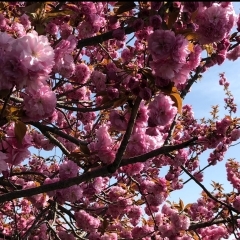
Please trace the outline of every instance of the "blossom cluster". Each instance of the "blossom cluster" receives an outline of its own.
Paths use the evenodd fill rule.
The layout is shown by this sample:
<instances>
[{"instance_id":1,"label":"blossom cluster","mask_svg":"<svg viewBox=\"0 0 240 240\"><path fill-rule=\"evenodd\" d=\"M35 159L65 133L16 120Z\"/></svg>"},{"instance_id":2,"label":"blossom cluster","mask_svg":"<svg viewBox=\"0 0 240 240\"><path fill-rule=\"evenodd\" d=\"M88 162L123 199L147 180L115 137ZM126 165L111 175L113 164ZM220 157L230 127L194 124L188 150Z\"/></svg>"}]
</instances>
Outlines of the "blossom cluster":
<instances>
[{"instance_id":1,"label":"blossom cluster","mask_svg":"<svg viewBox=\"0 0 240 240\"><path fill-rule=\"evenodd\" d=\"M0 197L1 207L0 238L7 239L13 238L34 240L49 239L73 240L78 239L102 240L133 239L215 239L228 238L233 232L237 237L237 223L227 226L229 219L235 222L235 213L240 211L239 163L235 160L230 160L226 163L227 179L235 190L225 195L220 184L214 183L215 190L211 193L206 190L197 201L188 204L169 202L172 192L185 188L187 182L193 180L200 186L203 182L204 170L223 161L228 150L240 137L239 118L235 117L237 107L230 92L230 84L222 73L218 84L224 86L226 109L230 113L220 119L213 110L212 119L196 120L192 105L182 103L185 97L202 74L216 64L221 65L226 59L236 61L240 55L240 22L230 2L131 2L0 2L0 61L2 68L0 74ZM200 160L202 152L210 151L205 167ZM238 32L230 34L236 23ZM183 180L184 173L188 176L188 180ZM130 33L133 38L129 40Z\"/></svg>"}]
</instances>

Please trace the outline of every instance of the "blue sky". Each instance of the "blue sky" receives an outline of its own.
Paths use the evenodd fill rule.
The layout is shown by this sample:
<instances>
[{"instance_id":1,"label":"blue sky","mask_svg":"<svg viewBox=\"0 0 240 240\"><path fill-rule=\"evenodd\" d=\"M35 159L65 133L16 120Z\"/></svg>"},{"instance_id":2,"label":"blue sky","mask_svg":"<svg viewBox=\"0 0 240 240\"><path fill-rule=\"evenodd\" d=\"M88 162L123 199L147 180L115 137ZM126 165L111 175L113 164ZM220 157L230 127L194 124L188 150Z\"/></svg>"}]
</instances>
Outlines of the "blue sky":
<instances>
[{"instance_id":1,"label":"blue sky","mask_svg":"<svg viewBox=\"0 0 240 240\"><path fill-rule=\"evenodd\" d=\"M205 117L206 118L210 117L211 106L219 104L219 120L229 113L224 108L224 95L223 86L218 85L219 77L219 73L225 72L225 76L230 83L229 89L234 96L235 102L238 106L235 116L240 116L240 59L233 61L226 60L221 66L216 65L210 68L209 70L202 74L202 79L193 85L190 92L184 100L184 104L189 104L193 106L194 116L198 119ZM212 191L213 187L211 186L212 180L221 184L223 184L225 191L232 191L232 187L227 180L225 164L228 158L236 158L236 160L240 161L240 144L233 147L231 147L226 154L224 160L216 165L209 168L204 171L204 179L203 183L208 190ZM190 203L195 201L199 198L202 191L201 188L192 181L187 183L184 189L174 192L170 195L169 200L178 202L180 197L185 203ZM203 167L207 165L207 160L211 151L208 151L201 155L200 160L200 166ZM235 13L240 14L240 2L233 2Z\"/></svg>"}]
</instances>

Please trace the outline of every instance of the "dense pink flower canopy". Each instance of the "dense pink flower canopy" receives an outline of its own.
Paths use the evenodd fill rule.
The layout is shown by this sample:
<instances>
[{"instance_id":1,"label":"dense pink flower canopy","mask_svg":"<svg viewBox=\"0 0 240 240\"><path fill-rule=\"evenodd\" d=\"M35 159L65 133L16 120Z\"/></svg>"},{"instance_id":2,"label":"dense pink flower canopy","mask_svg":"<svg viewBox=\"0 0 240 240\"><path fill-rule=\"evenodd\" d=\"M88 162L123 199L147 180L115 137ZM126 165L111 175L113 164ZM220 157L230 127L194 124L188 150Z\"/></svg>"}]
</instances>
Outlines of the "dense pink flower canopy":
<instances>
[{"instance_id":1,"label":"dense pink flower canopy","mask_svg":"<svg viewBox=\"0 0 240 240\"><path fill-rule=\"evenodd\" d=\"M218 116L219 106L213 106L210 119L197 119L194 115L195 108L183 102L187 94L191 94L191 89L200 85L195 83L213 66L224 64L226 59L234 62L240 57L240 21L231 2L0 2L0 204L0 239L43 240L47 239L70 240L82 239L97 240L153 240L228 239L233 236L239 240L240 188L240 164L237 159L225 159L228 149L237 145L240 138L240 121L238 117L236 100L231 92L231 85L224 73L219 75L219 83L224 92L225 116ZM226 179L233 188L230 192L224 190L221 184L213 180L213 191L204 186L205 169L214 167L223 161L226 169ZM198 199L192 202L172 202L171 193L186 188L190 180L203 190ZM201 154L207 154L205 163L200 161Z\"/></svg>"}]
</instances>

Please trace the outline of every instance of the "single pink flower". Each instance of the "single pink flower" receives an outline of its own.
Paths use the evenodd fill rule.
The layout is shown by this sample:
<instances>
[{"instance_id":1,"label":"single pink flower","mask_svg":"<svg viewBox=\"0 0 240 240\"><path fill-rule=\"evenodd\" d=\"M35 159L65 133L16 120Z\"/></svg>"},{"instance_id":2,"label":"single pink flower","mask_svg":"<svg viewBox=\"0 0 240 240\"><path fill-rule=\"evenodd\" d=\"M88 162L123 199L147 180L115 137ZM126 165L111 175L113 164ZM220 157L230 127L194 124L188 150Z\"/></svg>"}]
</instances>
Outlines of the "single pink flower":
<instances>
[{"instance_id":1,"label":"single pink flower","mask_svg":"<svg viewBox=\"0 0 240 240\"><path fill-rule=\"evenodd\" d=\"M54 52L46 36L40 35L39 37L36 32L32 32L27 34L27 35L20 38L16 39L14 46L14 49L12 50L16 55L22 62L27 69L34 72L40 72L46 75L50 73L54 64Z\"/></svg>"},{"instance_id":2,"label":"single pink flower","mask_svg":"<svg viewBox=\"0 0 240 240\"><path fill-rule=\"evenodd\" d=\"M77 164L71 161L65 161L60 165L59 172L59 176L61 180L64 180L69 178L76 177L78 173L79 168Z\"/></svg>"},{"instance_id":3,"label":"single pink flower","mask_svg":"<svg viewBox=\"0 0 240 240\"><path fill-rule=\"evenodd\" d=\"M231 4L229 6L225 8L220 5L221 4L215 3L210 7L204 9L204 10L200 11L196 17L196 22L199 26L196 32L197 32L201 44L207 44L220 41L226 37L229 33L234 25L237 17Z\"/></svg>"},{"instance_id":4,"label":"single pink flower","mask_svg":"<svg viewBox=\"0 0 240 240\"><path fill-rule=\"evenodd\" d=\"M24 110L26 111L26 115L30 118L37 121L44 118L49 117L53 113L56 106L56 101L57 101L55 93L53 91L52 92L48 86L43 86L36 92L32 90L29 90L27 94L23 96L24 102Z\"/></svg>"},{"instance_id":5,"label":"single pink flower","mask_svg":"<svg viewBox=\"0 0 240 240\"><path fill-rule=\"evenodd\" d=\"M172 52L174 48L176 39L175 37L175 33L169 30L156 30L149 36L148 41L148 48L153 57L154 60L163 60L171 56Z\"/></svg>"},{"instance_id":6,"label":"single pink flower","mask_svg":"<svg viewBox=\"0 0 240 240\"><path fill-rule=\"evenodd\" d=\"M173 107L173 102L170 98L169 96L166 96L162 94L157 95L154 100L149 105L149 117L148 122L152 127L155 126L161 125L163 126L170 123L176 114L177 113L177 109L174 105Z\"/></svg>"},{"instance_id":7,"label":"single pink flower","mask_svg":"<svg viewBox=\"0 0 240 240\"><path fill-rule=\"evenodd\" d=\"M240 45L237 46L232 50L229 52L228 52L226 56L228 60L234 61L238 59L240 56Z\"/></svg>"},{"instance_id":8,"label":"single pink flower","mask_svg":"<svg viewBox=\"0 0 240 240\"><path fill-rule=\"evenodd\" d=\"M86 64L82 63L77 65L76 65L75 69L74 80L79 83L82 84L86 83L89 78L90 78L91 72L89 68Z\"/></svg>"}]
</instances>

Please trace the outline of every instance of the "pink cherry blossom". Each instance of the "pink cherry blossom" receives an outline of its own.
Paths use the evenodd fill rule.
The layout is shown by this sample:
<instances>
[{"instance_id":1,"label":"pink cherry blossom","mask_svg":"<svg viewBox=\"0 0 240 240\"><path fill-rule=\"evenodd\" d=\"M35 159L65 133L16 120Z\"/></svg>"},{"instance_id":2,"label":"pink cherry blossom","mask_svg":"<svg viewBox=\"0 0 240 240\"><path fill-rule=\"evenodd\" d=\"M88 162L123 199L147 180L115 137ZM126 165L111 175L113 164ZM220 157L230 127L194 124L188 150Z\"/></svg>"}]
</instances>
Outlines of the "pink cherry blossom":
<instances>
[{"instance_id":1,"label":"pink cherry blossom","mask_svg":"<svg viewBox=\"0 0 240 240\"><path fill-rule=\"evenodd\" d=\"M79 228L87 231L89 230L93 231L97 229L98 228L100 224L100 220L99 219L92 216L85 211L84 210L80 210L80 211L74 213L77 223L77 224Z\"/></svg>"},{"instance_id":2,"label":"pink cherry blossom","mask_svg":"<svg viewBox=\"0 0 240 240\"><path fill-rule=\"evenodd\" d=\"M57 191L56 195L57 197L57 201L61 203L65 202L66 201L74 203L75 202L79 200L82 196L83 191L81 187L76 185Z\"/></svg>"},{"instance_id":3,"label":"pink cherry blossom","mask_svg":"<svg viewBox=\"0 0 240 240\"><path fill-rule=\"evenodd\" d=\"M61 25L60 28L60 34L63 39L67 39L69 36L70 35L71 35L73 29L72 26L68 25L70 24L65 23Z\"/></svg>"},{"instance_id":4,"label":"pink cherry blossom","mask_svg":"<svg viewBox=\"0 0 240 240\"><path fill-rule=\"evenodd\" d=\"M91 72L89 68L86 64L82 63L77 65L76 64L75 71L75 75L74 79L81 84L82 84L86 83L90 76Z\"/></svg>"},{"instance_id":5,"label":"pink cherry blossom","mask_svg":"<svg viewBox=\"0 0 240 240\"><path fill-rule=\"evenodd\" d=\"M21 89L26 86L27 83L29 78L27 77L28 71L26 67L25 67L21 61L12 54L10 54L3 60L5 60L3 64L4 67L3 74L7 82L10 83L9 86L13 87L14 85L18 88L16 89Z\"/></svg>"},{"instance_id":6,"label":"pink cherry blossom","mask_svg":"<svg viewBox=\"0 0 240 240\"><path fill-rule=\"evenodd\" d=\"M13 32L16 33L14 34L18 36L16 37L22 37L26 35L26 31L23 25L23 24L16 22L14 22L11 27Z\"/></svg>"},{"instance_id":7,"label":"pink cherry blossom","mask_svg":"<svg viewBox=\"0 0 240 240\"><path fill-rule=\"evenodd\" d=\"M160 60L152 61L150 62L150 66L153 70L154 75L161 78L166 79L172 80L172 79L176 78L179 73L180 73L182 68L184 64L182 63L178 63L172 60L172 59L169 59L165 60Z\"/></svg>"},{"instance_id":8,"label":"pink cherry blossom","mask_svg":"<svg viewBox=\"0 0 240 240\"><path fill-rule=\"evenodd\" d=\"M51 71L54 64L54 52L48 41L47 37L41 35L39 36L35 31L33 32L27 34L27 35L20 38L16 39L14 48L13 50L14 54L19 57L26 68L31 71L45 74L49 74Z\"/></svg>"},{"instance_id":9,"label":"pink cherry blossom","mask_svg":"<svg viewBox=\"0 0 240 240\"><path fill-rule=\"evenodd\" d=\"M39 92L34 92L33 90L29 90L28 94L24 95L23 100L24 98L24 108L28 117L32 119L37 121L43 118L51 116L51 115L54 111L54 109L56 105L56 97L55 93L50 90L48 86L43 86L37 91Z\"/></svg>"},{"instance_id":10,"label":"pink cherry blossom","mask_svg":"<svg viewBox=\"0 0 240 240\"><path fill-rule=\"evenodd\" d=\"M106 83L105 85L106 78L106 74L104 74L98 71L93 71L91 75L91 79L93 83L96 87L96 91L98 92L99 91L104 91L106 88Z\"/></svg>"},{"instance_id":11,"label":"pink cherry blossom","mask_svg":"<svg viewBox=\"0 0 240 240\"><path fill-rule=\"evenodd\" d=\"M192 71L193 70L200 64L201 59L201 55L202 49L199 45L195 45L194 47L194 51L189 54L189 62L188 60L189 67Z\"/></svg>"},{"instance_id":12,"label":"pink cherry blossom","mask_svg":"<svg viewBox=\"0 0 240 240\"><path fill-rule=\"evenodd\" d=\"M61 240L75 240L76 239L73 234L70 233L69 235L68 233L64 231L60 231L59 230L58 235Z\"/></svg>"},{"instance_id":13,"label":"pink cherry blossom","mask_svg":"<svg viewBox=\"0 0 240 240\"><path fill-rule=\"evenodd\" d=\"M77 28L78 32L78 38L81 39L94 36L95 34L94 28L91 23L90 23L86 21L82 21L78 26Z\"/></svg>"},{"instance_id":14,"label":"pink cherry blossom","mask_svg":"<svg viewBox=\"0 0 240 240\"><path fill-rule=\"evenodd\" d=\"M237 60L240 56L240 45L238 45L238 46L234 48L234 49L227 53L227 56L226 54L227 59L233 61Z\"/></svg>"},{"instance_id":15,"label":"pink cherry blossom","mask_svg":"<svg viewBox=\"0 0 240 240\"><path fill-rule=\"evenodd\" d=\"M234 11L231 4L228 8L223 8L220 4L214 3L212 6L202 11L200 11L196 18L196 22L199 26L197 32L199 35L201 44L208 44L208 43L221 41L223 38L227 36L234 24L236 20L235 12Z\"/></svg>"},{"instance_id":16,"label":"pink cherry blossom","mask_svg":"<svg viewBox=\"0 0 240 240\"><path fill-rule=\"evenodd\" d=\"M77 164L71 161L65 161L60 165L59 172L59 176L61 180L68 179L66 178L76 177L78 172L78 168Z\"/></svg>"},{"instance_id":17,"label":"pink cherry blossom","mask_svg":"<svg viewBox=\"0 0 240 240\"><path fill-rule=\"evenodd\" d=\"M24 160L29 157L31 153L30 152L28 149L23 149L9 148L9 151L7 155L9 157L6 159L6 163L7 162L13 165L17 165L21 163Z\"/></svg>"},{"instance_id":18,"label":"pink cherry blossom","mask_svg":"<svg viewBox=\"0 0 240 240\"><path fill-rule=\"evenodd\" d=\"M53 2L39 3L15 2L1 3L0 24L0 185L0 239L26 239L33 240L50 239L72 240L81 238L92 240L111 240L124 239L161 240L220 239L239 238L240 220L236 218L240 208L239 198L240 186L240 159L228 159L225 164L226 178L233 189L222 189L222 180L218 183L213 175L212 187L205 189L203 179L208 170L212 171L219 162L224 162L229 150L237 146L240 137L239 120L237 113L237 96L233 95L231 83L222 72L218 82L226 96L218 99L226 106L214 106L209 118L203 115L197 117L196 108L187 103L192 90L199 87L204 79L198 81L210 68L225 64L226 59L234 61L239 58L240 22L230 2L79 2ZM188 181L201 188L200 197L190 200L183 197L175 202L174 191L188 188ZM169 92L171 87L175 87L180 95L177 106ZM200 160L207 153L206 161ZM215 81L207 81L210 87ZM233 29L235 22L237 30Z\"/></svg>"},{"instance_id":19,"label":"pink cherry blossom","mask_svg":"<svg viewBox=\"0 0 240 240\"><path fill-rule=\"evenodd\" d=\"M175 45L176 38L174 32L173 32L169 30L157 30L149 36L148 41L148 46L149 50L152 55L154 60L163 60L171 56L173 50Z\"/></svg>"},{"instance_id":20,"label":"pink cherry blossom","mask_svg":"<svg viewBox=\"0 0 240 240\"><path fill-rule=\"evenodd\" d=\"M110 118L111 126L115 129L119 131L125 131L127 127L128 121L126 117L126 114L121 114L116 110L112 110L110 114Z\"/></svg>"},{"instance_id":21,"label":"pink cherry blossom","mask_svg":"<svg viewBox=\"0 0 240 240\"><path fill-rule=\"evenodd\" d=\"M4 50L8 52L10 52L12 49L12 45L14 41L15 43L15 39L10 35L5 32L0 32L0 47L1 51Z\"/></svg>"},{"instance_id":22,"label":"pink cherry blossom","mask_svg":"<svg viewBox=\"0 0 240 240\"><path fill-rule=\"evenodd\" d=\"M28 16L25 14L23 14L20 18L21 25L22 24L25 28L26 30L31 28L31 21L29 20L29 16Z\"/></svg>"},{"instance_id":23,"label":"pink cherry blossom","mask_svg":"<svg viewBox=\"0 0 240 240\"><path fill-rule=\"evenodd\" d=\"M173 103L169 96L164 96L163 94L159 94L149 105L149 116L148 123L152 126L165 125L171 122L171 121L176 114L177 112L177 108L172 105Z\"/></svg>"},{"instance_id":24,"label":"pink cherry blossom","mask_svg":"<svg viewBox=\"0 0 240 240\"><path fill-rule=\"evenodd\" d=\"M234 141L238 140L240 137L240 129L234 129L231 133L231 140Z\"/></svg>"},{"instance_id":25,"label":"pink cherry blossom","mask_svg":"<svg viewBox=\"0 0 240 240\"><path fill-rule=\"evenodd\" d=\"M123 62L129 62L133 56L132 55L132 54L128 48L127 48L123 49L123 50L121 54L121 56L123 60Z\"/></svg>"},{"instance_id":26,"label":"pink cherry blossom","mask_svg":"<svg viewBox=\"0 0 240 240\"><path fill-rule=\"evenodd\" d=\"M57 35L57 34L59 30L59 26L52 22L49 22L46 27L46 32L47 32L52 35Z\"/></svg>"}]
</instances>

